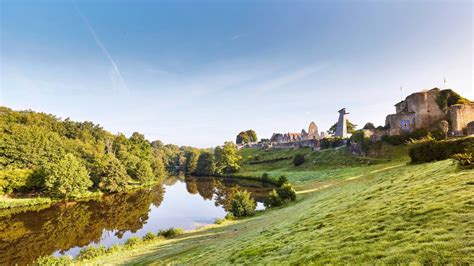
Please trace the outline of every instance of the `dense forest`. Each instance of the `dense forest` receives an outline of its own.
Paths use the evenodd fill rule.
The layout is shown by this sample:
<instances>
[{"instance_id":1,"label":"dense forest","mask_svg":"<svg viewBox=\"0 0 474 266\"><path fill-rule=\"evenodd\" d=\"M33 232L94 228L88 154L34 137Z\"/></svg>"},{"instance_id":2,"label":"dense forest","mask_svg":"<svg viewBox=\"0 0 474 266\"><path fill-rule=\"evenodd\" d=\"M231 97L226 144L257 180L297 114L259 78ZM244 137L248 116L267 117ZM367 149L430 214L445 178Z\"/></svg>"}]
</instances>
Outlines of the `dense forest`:
<instances>
[{"instance_id":1,"label":"dense forest","mask_svg":"<svg viewBox=\"0 0 474 266\"><path fill-rule=\"evenodd\" d=\"M118 192L126 190L130 186L149 184L160 180L169 172L182 171L188 174L209 175L219 175L237 171L240 167L235 144L227 142L221 147L205 150L189 147L179 147L171 144L165 145L160 140L148 141L142 134L135 132L129 138L122 134L113 134L105 130L100 126L91 122L76 122L69 119L61 119L52 115L31 111L14 111L5 107L0 107L0 194L8 194L16 192L39 192L56 197L80 196L89 191Z\"/></svg>"}]
</instances>

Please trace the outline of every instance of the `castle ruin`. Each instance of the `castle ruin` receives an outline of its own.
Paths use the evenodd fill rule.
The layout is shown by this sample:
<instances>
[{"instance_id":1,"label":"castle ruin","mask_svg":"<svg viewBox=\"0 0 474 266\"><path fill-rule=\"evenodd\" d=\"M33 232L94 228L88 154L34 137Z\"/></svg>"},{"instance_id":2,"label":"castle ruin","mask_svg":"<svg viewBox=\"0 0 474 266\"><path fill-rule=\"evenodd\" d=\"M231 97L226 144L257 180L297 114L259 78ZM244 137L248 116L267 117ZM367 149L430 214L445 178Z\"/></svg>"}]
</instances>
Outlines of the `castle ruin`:
<instances>
[{"instance_id":1,"label":"castle ruin","mask_svg":"<svg viewBox=\"0 0 474 266\"><path fill-rule=\"evenodd\" d=\"M386 117L386 125L389 135L399 135L405 132L412 132L419 129L438 130L439 126L442 121L447 121L449 125L449 135L456 135L454 136L466 135L468 130L468 124L474 120L474 103L461 97L451 90L442 90L435 88L430 90L411 94L404 100L396 104L396 114L391 114Z\"/></svg>"}]
</instances>

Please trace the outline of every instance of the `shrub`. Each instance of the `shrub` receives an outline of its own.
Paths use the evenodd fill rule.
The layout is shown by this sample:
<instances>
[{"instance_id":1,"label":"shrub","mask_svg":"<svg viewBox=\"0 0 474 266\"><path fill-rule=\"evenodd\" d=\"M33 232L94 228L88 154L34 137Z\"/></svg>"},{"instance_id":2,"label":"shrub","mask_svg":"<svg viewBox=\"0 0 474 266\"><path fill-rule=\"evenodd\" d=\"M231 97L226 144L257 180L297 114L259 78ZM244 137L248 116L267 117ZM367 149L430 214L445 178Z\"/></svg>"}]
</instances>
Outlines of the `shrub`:
<instances>
[{"instance_id":1,"label":"shrub","mask_svg":"<svg viewBox=\"0 0 474 266\"><path fill-rule=\"evenodd\" d=\"M151 232L149 232L143 236L142 240L145 241L151 241L157 238L157 235Z\"/></svg>"},{"instance_id":2,"label":"shrub","mask_svg":"<svg viewBox=\"0 0 474 266\"><path fill-rule=\"evenodd\" d=\"M231 199L230 200L230 205L229 212L233 214L233 216L238 217L250 216L254 214L255 212L256 206L256 202L251 197L250 193L246 191L240 191L240 190L233 194Z\"/></svg>"},{"instance_id":3,"label":"shrub","mask_svg":"<svg viewBox=\"0 0 474 266\"><path fill-rule=\"evenodd\" d=\"M158 234L158 236L162 236L166 238L173 238L180 235L184 233L184 230L180 228L171 228L164 230L160 230Z\"/></svg>"},{"instance_id":4,"label":"shrub","mask_svg":"<svg viewBox=\"0 0 474 266\"><path fill-rule=\"evenodd\" d=\"M271 191L270 191L267 197L264 202L264 206L267 208L270 208L282 206L284 203L284 202L279 196L276 190L274 189Z\"/></svg>"},{"instance_id":5,"label":"shrub","mask_svg":"<svg viewBox=\"0 0 474 266\"><path fill-rule=\"evenodd\" d=\"M298 154L293 158L293 162L294 166L298 166L302 165L305 161L305 156L302 154Z\"/></svg>"},{"instance_id":6,"label":"shrub","mask_svg":"<svg viewBox=\"0 0 474 266\"><path fill-rule=\"evenodd\" d=\"M73 263L73 258L70 256L60 256L58 257L54 256L50 255L52 256L44 256L37 259L36 260L34 264L35 265L69 265Z\"/></svg>"},{"instance_id":7,"label":"shrub","mask_svg":"<svg viewBox=\"0 0 474 266\"><path fill-rule=\"evenodd\" d=\"M467 153L474 152L474 138L470 137L471 138L465 138L450 140L438 141L431 138L424 141L414 142L410 148L409 153L410 158L412 163L423 163L428 162L448 159L455 154L463 153Z\"/></svg>"},{"instance_id":8,"label":"shrub","mask_svg":"<svg viewBox=\"0 0 474 266\"><path fill-rule=\"evenodd\" d=\"M101 245L102 246L89 246L84 248L80 250L78 257L81 260L87 260L103 255L107 253L107 249L106 247Z\"/></svg>"},{"instance_id":9,"label":"shrub","mask_svg":"<svg viewBox=\"0 0 474 266\"><path fill-rule=\"evenodd\" d=\"M226 219L224 218L216 218L214 223L218 225L219 225L225 222Z\"/></svg>"},{"instance_id":10,"label":"shrub","mask_svg":"<svg viewBox=\"0 0 474 266\"><path fill-rule=\"evenodd\" d=\"M282 200L286 202L290 201L294 201L296 198L296 193L294 189L291 184L287 183L284 183L278 190L277 188L277 192L279 196Z\"/></svg>"},{"instance_id":11,"label":"shrub","mask_svg":"<svg viewBox=\"0 0 474 266\"><path fill-rule=\"evenodd\" d=\"M124 245L130 247L134 246L140 243L141 241L142 240L138 237L132 237L128 239L127 239Z\"/></svg>"},{"instance_id":12,"label":"shrub","mask_svg":"<svg viewBox=\"0 0 474 266\"><path fill-rule=\"evenodd\" d=\"M266 182L271 182L271 179L268 173L267 174L266 172L262 174L261 181Z\"/></svg>"},{"instance_id":13,"label":"shrub","mask_svg":"<svg viewBox=\"0 0 474 266\"><path fill-rule=\"evenodd\" d=\"M454 154L452 157L458 164L461 168L470 169L474 169L474 156L470 153L457 153L459 154Z\"/></svg>"},{"instance_id":14,"label":"shrub","mask_svg":"<svg viewBox=\"0 0 474 266\"><path fill-rule=\"evenodd\" d=\"M320 145L321 149L337 148L338 147L343 145L343 139L339 137L327 137L329 138L325 138L320 141Z\"/></svg>"},{"instance_id":15,"label":"shrub","mask_svg":"<svg viewBox=\"0 0 474 266\"><path fill-rule=\"evenodd\" d=\"M92 173L94 184L99 188L104 191L111 192L120 192L125 190L127 184L130 179L123 164L112 154L108 154L102 157L99 157L95 160Z\"/></svg>"},{"instance_id":16,"label":"shrub","mask_svg":"<svg viewBox=\"0 0 474 266\"><path fill-rule=\"evenodd\" d=\"M112 253L120 251L123 249L123 245L118 244L114 244L114 245L110 247L107 249L107 253Z\"/></svg>"},{"instance_id":17,"label":"shrub","mask_svg":"<svg viewBox=\"0 0 474 266\"><path fill-rule=\"evenodd\" d=\"M280 187L284 184L288 182L288 178L285 176L283 175L279 177L277 181L277 186Z\"/></svg>"}]
</instances>

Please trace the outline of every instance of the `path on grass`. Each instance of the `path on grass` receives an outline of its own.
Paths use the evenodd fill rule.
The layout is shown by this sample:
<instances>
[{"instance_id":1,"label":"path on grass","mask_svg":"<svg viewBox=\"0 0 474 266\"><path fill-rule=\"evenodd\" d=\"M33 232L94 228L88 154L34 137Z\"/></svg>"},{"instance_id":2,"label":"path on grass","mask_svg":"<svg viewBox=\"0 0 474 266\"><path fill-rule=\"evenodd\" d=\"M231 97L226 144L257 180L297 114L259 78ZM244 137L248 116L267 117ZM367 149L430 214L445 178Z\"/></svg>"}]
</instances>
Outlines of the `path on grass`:
<instances>
[{"instance_id":1,"label":"path on grass","mask_svg":"<svg viewBox=\"0 0 474 266\"><path fill-rule=\"evenodd\" d=\"M296 194L304 194L313 192L340 184L341 183L360 178L369 174L372 174L396 168L407 165L405 164L397 164L399 165L390 166L375 170L359 175L347 178L343 180L333 180L325 182L323 181L317 181L314 183L320 183L320 186L319 186L315 188L305 190L297 191ZM309 183L310 184L314 182Z\"/></svg>"}]
</instances>

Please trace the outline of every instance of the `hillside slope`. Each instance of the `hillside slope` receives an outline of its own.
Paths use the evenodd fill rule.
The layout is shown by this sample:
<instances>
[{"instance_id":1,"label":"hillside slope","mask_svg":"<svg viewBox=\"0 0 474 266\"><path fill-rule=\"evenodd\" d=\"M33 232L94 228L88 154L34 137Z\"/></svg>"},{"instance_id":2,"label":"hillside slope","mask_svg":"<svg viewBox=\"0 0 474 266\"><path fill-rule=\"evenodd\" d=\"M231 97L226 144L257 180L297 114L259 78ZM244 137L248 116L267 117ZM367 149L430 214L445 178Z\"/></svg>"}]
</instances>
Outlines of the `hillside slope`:
<instances>
[{"instance_id":1,"label":"hillside slope","mask_svg":"<svg viewBox=\"0 0 474 266\"><path fill-rule=\"evenodd\" d=\"M157 263L202 264L243 263L247 264L262 263L405 263L413 262L426 263L447 263L474 262L474 170L459 170L449 160L421 165L395 165L344 178L339 182L311 193L301 193L297 202L285 208L267 211L254 217L189 233L178 238L146 246L119 254L98 258L93 262L118 264L127 263L142 264Z\"/></svg>"}]
</instances>

